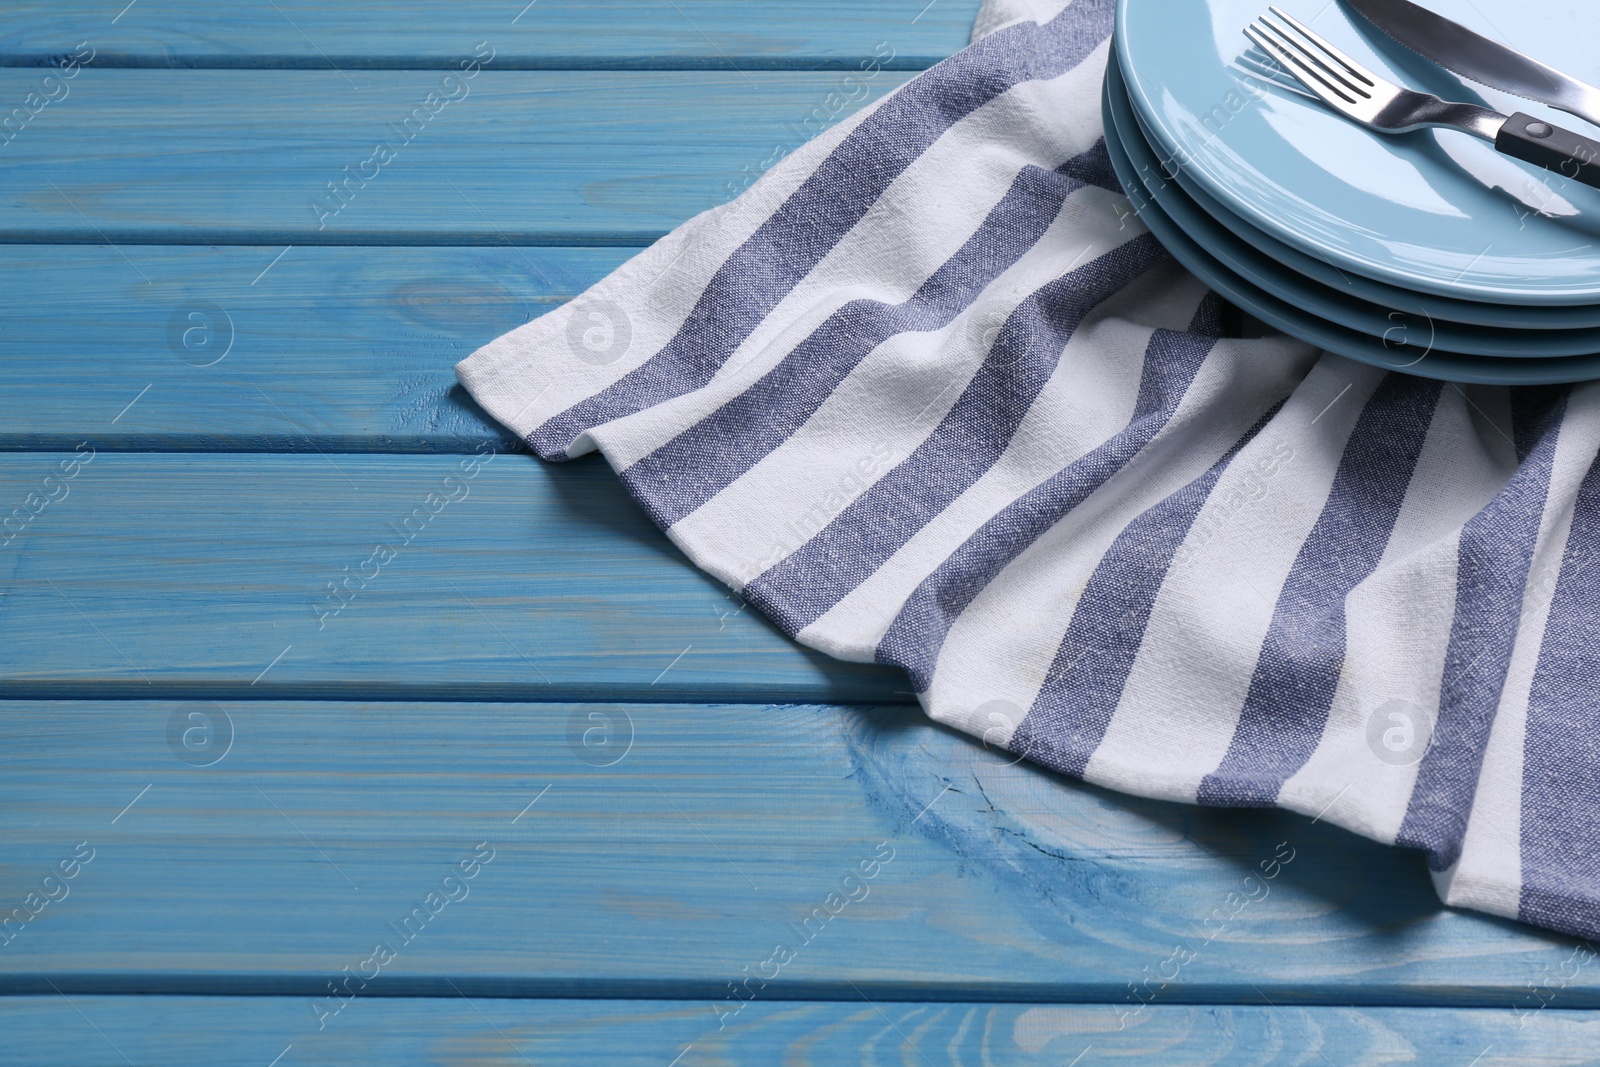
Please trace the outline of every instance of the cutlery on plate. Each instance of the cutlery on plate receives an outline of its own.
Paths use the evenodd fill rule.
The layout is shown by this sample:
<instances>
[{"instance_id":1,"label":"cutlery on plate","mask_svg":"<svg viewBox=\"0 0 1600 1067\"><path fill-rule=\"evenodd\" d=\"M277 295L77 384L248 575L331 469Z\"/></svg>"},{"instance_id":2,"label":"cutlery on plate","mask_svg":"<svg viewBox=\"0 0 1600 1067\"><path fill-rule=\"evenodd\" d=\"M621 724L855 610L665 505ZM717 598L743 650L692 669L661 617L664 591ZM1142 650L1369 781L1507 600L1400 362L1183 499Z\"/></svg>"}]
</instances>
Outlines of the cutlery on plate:
<instances>
[{"instance_id":1,"label":"cutlery on plate","mask_svg":"<svg viewBox=\"0 0 1600 1067\"><path fill-rule=\"evenodd\" d=\"M1600 126L1600 89L1564 73L1407 0L1343 0L1347 4L1384 33L1417 54L1459 76L1522 97L1546 104Z\"/></svg>"},{"instance_id":2,"label":"cutlery on plate","mask_svg":"<svg viewBox=\"0 0 1600 1067\"><path fill-rule=\"evenodd\" d=\"M1600 142L1520 112L1508 116L1478 105L1445 101L1436 96L1403 88L1376 75L1275 5L1269 9L1278 22L1264 15L1244 30L1246 35L1331 109L1356 122L1383 134L1398 134L1429 127L1458 129L1492 143L1498 151L1595 187L1600 187Z\"/></svg>"}]
</instances>

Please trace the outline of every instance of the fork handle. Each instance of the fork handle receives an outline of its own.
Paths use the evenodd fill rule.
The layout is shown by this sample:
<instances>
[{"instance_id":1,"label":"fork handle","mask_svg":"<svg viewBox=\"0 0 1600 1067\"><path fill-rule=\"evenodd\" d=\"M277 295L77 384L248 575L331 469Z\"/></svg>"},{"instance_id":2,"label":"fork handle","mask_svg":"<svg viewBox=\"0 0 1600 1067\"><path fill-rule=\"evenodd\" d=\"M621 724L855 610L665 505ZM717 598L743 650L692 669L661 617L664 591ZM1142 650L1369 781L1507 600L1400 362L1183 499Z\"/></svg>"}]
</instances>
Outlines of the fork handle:
<instances>
[{"instance_id":1,"label":"fork handle","mask_svg":"<svg viewBox=\"0 0 1600 1067\"><path fill-rule=\"evenodd\" d=\"M1600 142L1518 111L1507 119L1496 136L1495 147L1501 152L1600 189Z\"/></svg>"}]
</instances>

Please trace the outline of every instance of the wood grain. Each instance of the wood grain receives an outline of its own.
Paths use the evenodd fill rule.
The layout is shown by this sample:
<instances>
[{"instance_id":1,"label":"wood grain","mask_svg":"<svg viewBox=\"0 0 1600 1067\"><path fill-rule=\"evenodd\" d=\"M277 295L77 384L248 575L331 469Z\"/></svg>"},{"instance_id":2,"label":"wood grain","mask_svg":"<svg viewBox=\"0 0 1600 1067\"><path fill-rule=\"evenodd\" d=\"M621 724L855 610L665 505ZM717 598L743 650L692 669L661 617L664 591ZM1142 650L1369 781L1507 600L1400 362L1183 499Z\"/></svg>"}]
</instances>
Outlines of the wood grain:
<instances>
[{"instance_id":1,"label":"wood grain","mask_svg":"<svg viewBox=\"0 0 1600 1067\"><path fill-rule=\"evenodd\" d=\"M171 246L0 245L0 408L0 449L72 449L92 431L96 447L110 449L337 452L470 451L503 433L455 382L454 363L484 343L584 291L634 253L612 248L294 248Z\"/></svg>"},{"instance_id":2,"label":"wood grain","mask_svg":"<svg viewBox=\"0 0 1600 1067\"><path fill-rule=\"evenodd\" d=\"M872 1000L1101 1002L1107 1022L1142 1023L1154 1008L1183 1003L1449 1005L1521 1010L1600 1007L1600 964L1557 936L1440 907L1420 858L1287 813L1189 808L1113 796L995 756L904 707L220 701L153 701L0 704L0 903L19 904L84 842L94 855L0 950L0 992L323 995L346 966L370 976L374 993L415 996L627 997L688 999L703 1027L719 1012L745 1017L727 983L751 978L754 999ZM435 907L426 898L485 843L492 857ZM437 913L402 931L395 926L420 906ZM369 962L379 941L397 954L384 966Z\"/></svg>"},{"instance_id":3,"label":"wood grain","mask_svg":"<svg viewBox=\"0 0 1600 1067\"><path fill-rule=\"evenodd\" d=\"M812 1002L752 1004L737 1025L719 1031L698 1004L664 1001L369 1000L323 1031L306 1034L307 1005L300 999L200 997L63 997L53 995L0 1000L0 1020L10 1045L7 1062L18 1067L209 1067L221 1063L266 1064L282 1052L280 1067L346 1067L352 1063L505 1065L594 1064L610 1067L704 1067L715 1065L826 1067L847 1063L984 1064L1054 1067L1112 1062L1157 1063L1176 1066L1426 1063L1486 1067L1538 1067L1590 1063L1600 1036L1600 1013L1550 1011L1520 1029L1516 1017L1502 1011L1384 1008L1165 1007L1121 1031L1106 1006Z\"/></svg>"},{"instance_id":4,"label":"wood grain","mask_svg":"<svg viewBox=\"0 0 1600 1067\"><path fill-rule=\"evenodd\" d=\"M882 41L895 46L897 69L920 69L965 46L980 0L878 0L870 4L840 0L819 0L801 5L721 0L608 0L603 5L576 0L457 0L349 0L333 6L309 0L278 0L270 5L221 5L200 0L140 0L119 13L121 2L73 9L45 0L9 2L0 36L0 64L44 65L85 41L94 43L97 65L165 67L342 68L450 68L479 41L490 40L504 69L604 68L762 70L852 66Z\"/></svg>"},{"instance_id":5,"label":"wood grain","mask_svg":"<svg viewBox=\"0 0 1600 1067\"><path fill-rule=\"evenodd\" d=\"M842 663L794 645L718 583L692 567L642 513L599 458L562 465L488 451L475 456L307 456L99 453L64 478L73 453L11 453L0 457L0 494L11 540L0 546L0 695L291 694L307 697L550 699L909 701L903 675L872 665Z\"/></svg>"},{"instance_id":6,"label":"wood grain","mask_svg":"<svg viewBox=\"0 0 1600 1067\"><path fill-rule=\"evenodd\" d=\"M1419 858L1286 813L1183 808L1111 795L999 757L923 719L897 675L799 650L683 559L594 458L556 467L507 451L497 431L453 385L452 364L481 343L572 296L682 220L735 196L769 162L964 44L977 0L765 5L727 2L275 2L256 8L167 0L85 9L19 0L0 32L0 110L52 86L68 91L1 134L0 290L0 574L0 1060L8 1064L627 1063L1028 1063L1595 1062L1600 988L1592 950L1556 936L1439 906ZM482 45L494 58L331 217L310 205ZM326 994L384 940L396 953L349 1003ZM728 985L770 965L778 942L795 948L747 1004ZM66 82L46 69L83 47L94 55Z\"/></svg>"},{"instance_id":7,"label":"wood grain","mask_svg":"<svg viewBox=\"0 0 1600 1067\"><path fill-rule=\"evenodd\" d=\"M15 242L294 244L647 244L695 214L731 199L767 162L805 144L816 133L907 80L906 73L682 72L509 72L490 65L469 82L435 71L80 70L65 97L44 107L4 144L8 194L0 200L0 238ZM36 70L0 69L0 100L25 99L42 77ZM398 128L432 93L440 102L407 132ZM373 154L380 143L394 152L385 162ZM342 200L328 190L340 182Z\"/></svg>"}]
</instances>

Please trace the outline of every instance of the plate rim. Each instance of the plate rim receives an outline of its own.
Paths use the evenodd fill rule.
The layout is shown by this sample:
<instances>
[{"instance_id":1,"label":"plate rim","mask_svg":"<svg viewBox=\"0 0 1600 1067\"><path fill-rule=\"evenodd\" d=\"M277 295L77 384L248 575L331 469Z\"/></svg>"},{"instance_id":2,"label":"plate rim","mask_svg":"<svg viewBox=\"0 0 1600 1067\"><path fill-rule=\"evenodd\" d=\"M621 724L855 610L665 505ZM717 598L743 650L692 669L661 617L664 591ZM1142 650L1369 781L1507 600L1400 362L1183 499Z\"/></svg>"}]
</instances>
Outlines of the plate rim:
<instances>
[{"instance_id":1,"label":"plate rim","mask_svg":"<svg viewBox=\"0 0 1600 1067\"><path fill-rule=\"evenodd\" d=\"M1325 351L1385 370L1462 383L1511 386L1568 384L1600 379L1600 355L1514 358L1464 355L1431 348L1421 359L1406 365L1394 365L1369 347L1375 339L1314 316L1295 313L1294 307L1229 271L1195 242L1170 241L1158 229L1172 229L1185 241L1189 239L1146 190L1125 148L1113 116L1108 84L1102 88L1102 112L1105 122L1107 152L1120 182L1125 182L1129 172L1139 186L1129 199L1142 222L1175 259L1213 289L1266 324ZM1351 345L1346 334L1365 339L1369 345ZM1441 357L1429 363L1429 355ZM1149 225L1153 216L1159 225Z\"/></svg>"},{"instance_id":2,"label":"plate rim","mask_svg":"<svg viewBox=\"0 0 1600 1067\"><path fill-rule=\"evenodd\" d=\"M1187 194L1180 182L1163 169L1159 177L1167 183L1160 189L1145 181L1147 192L1173 223L1230 271L1277 298L1306 306L1308 311L1335 324L1373 337L1410 326L1395 316L1425 317L1436 340L1442 332L1451 338L1442 347L1457 354L1512 359L1565 358L1600 354L1600 328L1592 327L1563 330L1545 330L1462 323L1425 311L1413 312L1369 300L1299 272L1229 230ZM1133 112L1121 87L1121 67L1108 62L1106 91L1117 96ZM1149 134L1136 113L1129 114L1144 149L1149 150ZM1541 351L1537 348L1546 337L1556 341L1557 350ZM1374 325L1364 325L1345 315L1376 318ZM1521 351L1493 350L1494 345L1521 347ZM1570 344L1560 351L1559 337L1567 334ZM1119 140L1126 142L1128 134L1119 127ZM1486 333L1490 339L1479 342L1474 337ZM1195 233L1197 226L1209 229L1210 233Z\"/></svg>"},{"instance_id":3,"label":"plate rim","mask_svg":"<svg viewBox=\"0 0 1600 1067\"><path fill-rule=\"evenodd\" d=\"M1600 271L1586 287L1508 288L1485 279L1478 282L1464 281L1465 273L1451 282L1410 273L1383 262L1334 245L1317 245L1311 236L1245 200L1233 197L1227 187L1191 152L1174 146L1171 136L1146 97L1148 90L1128 49L1130 34L1127 30L1131 5L1155 0L1116 0L1111 54L1120 62L1128 83L1128 98L1153 135L1154 145L1165 158L1175 158L1180 151L1192 161L1188 168L1192 177L1225 206L1239 208L1241 217L1308 255L1322 255L1340 267L1395 286L1427 294L1482 303L1534 307L1600 304ZM1214 0L1193 0L1210 7Z\"/></svg>"}]
</instances>

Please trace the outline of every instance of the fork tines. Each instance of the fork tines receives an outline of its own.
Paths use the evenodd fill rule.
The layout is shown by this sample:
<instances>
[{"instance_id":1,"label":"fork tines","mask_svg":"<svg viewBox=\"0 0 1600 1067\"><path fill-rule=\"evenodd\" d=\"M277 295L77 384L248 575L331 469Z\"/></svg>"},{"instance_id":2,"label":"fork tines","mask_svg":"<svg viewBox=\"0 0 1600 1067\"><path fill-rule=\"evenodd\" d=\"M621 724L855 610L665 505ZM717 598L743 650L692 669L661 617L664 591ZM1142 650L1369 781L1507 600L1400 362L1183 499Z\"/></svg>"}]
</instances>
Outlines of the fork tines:
<instances>
[{"instance_id":1,"label":"fork tines","mask_svg":"<svg viewBox=\"0 0 1600 1067\"><path fill-rule=\"evenodd\" d=\"M1307 87L1334 106L1359 104L1371 100L1375 90L1387 92L1398 90L1367 70L1328 41L1276 6L1270 6L1269 11L1278 21L1264 15L1243 30L1246 35Z\"/></svg>"}]
</instances>

